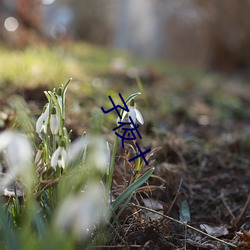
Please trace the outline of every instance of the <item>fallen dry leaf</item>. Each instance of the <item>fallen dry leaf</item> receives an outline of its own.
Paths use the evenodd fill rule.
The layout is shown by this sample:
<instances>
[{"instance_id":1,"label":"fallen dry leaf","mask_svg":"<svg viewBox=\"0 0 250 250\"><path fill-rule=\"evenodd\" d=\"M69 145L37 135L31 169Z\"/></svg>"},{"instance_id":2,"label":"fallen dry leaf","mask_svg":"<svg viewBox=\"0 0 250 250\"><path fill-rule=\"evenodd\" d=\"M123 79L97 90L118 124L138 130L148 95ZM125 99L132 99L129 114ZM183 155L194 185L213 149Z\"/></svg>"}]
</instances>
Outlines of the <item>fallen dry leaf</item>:
<instances>
[{"instance_id":1,"label":"fallen dry leaf","mask_svg":"<svg viewBox=\"0 0 250 250\"><path fill-rule=\"evenodd\" d=\"M219 226L211 226L206 224L202 224L201 223L200 228L208 234L213 236L218 237L223 235L227 235L228 234L228 230L226 226L225 225Z\"/></svg>"},{"instance_id":2,"label":"fallen dry leaf","mask_svg":"<svg viewBox=\"0 0 250 250\"><path fill-rule=\"evenodd\" d=\"M241 238L239 239L243 240L242 242L238 243L238 247L245 248L249 248L250 250L250 232L242 231L244 232L237 232L237 235Z\"/></svg>"}]
</instances>

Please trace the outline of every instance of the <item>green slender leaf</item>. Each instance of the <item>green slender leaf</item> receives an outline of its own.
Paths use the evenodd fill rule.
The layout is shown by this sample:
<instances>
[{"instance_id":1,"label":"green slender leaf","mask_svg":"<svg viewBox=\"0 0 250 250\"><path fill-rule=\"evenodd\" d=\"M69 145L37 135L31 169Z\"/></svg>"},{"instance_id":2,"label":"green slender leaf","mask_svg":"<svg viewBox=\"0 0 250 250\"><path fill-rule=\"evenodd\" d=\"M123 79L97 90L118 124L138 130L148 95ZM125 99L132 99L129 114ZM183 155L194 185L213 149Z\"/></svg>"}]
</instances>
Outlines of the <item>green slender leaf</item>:
<instances>
[{"instance_id":1,"label":"green slender leaf","mask_svg":"<svg viewBox=\"0 0 250 250\"><path fill-rule=\"evenodd\" d=\"M130 101L136 97L141 94L141 92L137 92L132 94L128 97L127 97L126 101L125 99L126 104L129 104Z\"/></svg>"},{"instance_id":2,"label":"green slender leaf","mask_svg":"<svg viewBox=\"0 0 250 250\"><path fill-rule=\"evenodd\" d=\"M181 203L180 214L180 221L183 222L190 222L191 218L189 206L187 200L183 200Z\"/></svg>"},{"instance_id":3,"label":"green slender leaf","mask_svg":"<svg viewBox=\"0 0 250 250\"><path fill-rule=\"evenodd\" d=\"M65 95L69 84L72 80L72 78L69 78L69 79L65 85L63 86L63 90L62 91L63 95Z\"/></svg>"},{"instance_id":4,"label":"green slender leaf","mask_svg":"<svg viewBox=\"0 0 250 250\"><path fill-rule=\"evenodd\" d=\"M37 231L39 236L41 237L44 236L46 228L45 229L45 224L44 220L42 216L38 211L34 211L33 218L34 223L36 226Z\"/></svg>"},{"instance_id":5,"label":"green slender leaf","mask_svg":"<svg viewBox=\"0 0 250 250\"><path fill-rule=\"evenodd\" d=\"M7 250L21 250L21 247L19 239L17 234L13 227L9 222L7 213L5 213L1 208L0 211L0 222L1 234L2 232L5 240Z\"/></svg>"},{"instance_id":6,"label":"green slender leaf","mask_svg":"<svg viewBox=\"0 0 250 250\"><path fill-rule=\"evenodd\" d=\"M114 219L112 223L113 226L119 218L122 212L123 212L131 198L132 198L133 194L134 193L131 193L123 205L119 210L119 211Z\"/></svg>"},{"instance_id":7,"label":"green slender leaf","mask_svg":"<svg viewBox=\"0 0 250 250\"><path fill-rule=\"evenodd\" d=\"M123 201L127 199L132 193L144 183L146 182L153 172L154 170L154 168L149 169L144 175L139 178L132 184L122 192L114 202L113 201L112 207L114 211L121 205Z\"/></svg>"}]
</instances>

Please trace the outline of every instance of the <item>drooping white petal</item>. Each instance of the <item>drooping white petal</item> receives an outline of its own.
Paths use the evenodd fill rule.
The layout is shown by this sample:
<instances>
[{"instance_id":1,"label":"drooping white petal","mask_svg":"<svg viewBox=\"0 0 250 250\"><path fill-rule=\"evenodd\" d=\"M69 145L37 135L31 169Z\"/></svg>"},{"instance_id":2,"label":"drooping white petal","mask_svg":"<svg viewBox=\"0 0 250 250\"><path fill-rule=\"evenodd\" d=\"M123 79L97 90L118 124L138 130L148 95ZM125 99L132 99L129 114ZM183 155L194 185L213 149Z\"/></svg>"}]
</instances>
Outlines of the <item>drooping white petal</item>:
<instances>
[{"instance_id":1,"label":"drooping white petal","mask_svg":"<svg viewBox=\"0 0 250 250\"><path fill-rule=\"evenodd\" d=\"M68 162L71 163L75 161L79 156L81 156L84 151L85 149L86 151L86 147L89 142L89 137L87 136L85 136L77 139L72 143L71 144L68 153Z\"/></svg>"},{"instance_id":2,"label":"drooping white petal","mask_svg":"<svg viewBox=\"0 0 250 250\"><path fill-rule=\"evenodd\" d=\"M1 179L0 188L4 188L11 182L18 177L18 176L22 178L26 186L29 187L33 180L32 162L32 158L33 154L32 149L30 142L26 136L20 133L15 132L7 130L0 134L0 151L4 150L4 158L8 168L5 177Z\"/></svg>"},{"instance_id":3,"label":"drooping white petal","mask_svg":"<svg viewBox=\"0 0 250 250\"><path fill-rule=\"evenodd\" d=\"M36 164L40 161L42 156L43 150L41 150L39 149L36 154L35 158L35 162Z\"/></svg>"},{"instance_id":4,"label":"drooping white petal","mask_svg":"<svg viewBox=\"0 0 250 250\"><path fill-rule=\"evenodd\" d=\"M106 141L101 137L97 137L86 135L85 137L79 138L72 143L67 154L67 162L70 164L76 160L80 160L84 161L86 160L89 162L85 165L87 166L95 166L99 171L103 172L107 171L108 165L109 167L110 157L110 150L108 149ZM88 149L88 154L83 153Z\"/></svg>"},{"instance_id":5,"label":"drooping white petal","mask_svg":"<svg viewBox=\"0 0 250 250\"><path fill-rule=\"evenodd\" d=\"M60 157L61 157L59 161L58 159L58 166L63 169L65 169L65 167L67 159L67 153L65 149L63 148L62 148Z\"/></svg>"},{"instance_id":6,"label":"drooping white petal","mask_svg":"<svg viewBox=\"0 0 250 250\"><path fill-rule=\"evenodd\" d=\"M40 116L37 121L36 126L36 132L39 133L42 131L44 131L45 134L47 130L47 126L49 115L49 106L48 104L45 110Z\"/></svg>"},{"instance_id":7,"label":"drooping white petal","mask_svg":"<svg viewBox=\"0 0 250 250\"><path fill-rule=\"evenodd\" d=\"M46 135L47 132L47 127L48 123L45 121L44 121L42 126L41 129L41 133L43 131Z\"/></svg>"},{"instance_id":8,"label":"drooping white petal","mask_svg":"<svg viewBox=\"0 0 250 250\"><path fill-rule=\"evenodd\" d=\"M59 104L61 110L62 112L62 96L57 96L57 100Z\"/></svg>"},{"instance_id":9,"label":"drooping white petal","mask_svg":"<svg viewBox=\"0 0 250 250\"><path fill-rule=\"evenodd\" d=\"M141 124L144 124L144 120L142 115L139 110L135 108L136 118Z\"/></svg>"},{"instance_id":10,"label":"drooping white petal","mask_svg":"<svg viewBox=\"0 0 250 250\"><path fill-rule=\"evenodd\" d=\"M123 111L123 113L121 121L124 120L124 119L128 112L127 111ZM119 121L119 116L118 119Z\"/></svg>"},{"instance_id":11,"label":"drooping white petal","mask_svg":"<svg viewBox=\"0 0 250 250\"><path fill-rule=\"evenodd\" d=\"M36 132L39 133L42 131L42 127L44 122L44 113L42 113L40 117L38 119L36 123Z\"/></svg>"},{"instance_id":12,"label":"drooping white petal","mask_svg":"<svg viewBox=\"0 0 250 250\"><path fill-rule=\"evenodd\" d=\"M28 162L31 162L32 156L32 149L29 141L26 136L18 133L15 133L13 138L11 142L9 144L6 149L6 155L8 159L9 167L11 168L15 168L19 166L24 165Z\"/></svg>"},{"instance_id":13,"label":"drooping white petal","mask_svg":"<svg viewBox=\"0 0 250 250\"><path fill-rule=\"evenodd\" d=\"M54 152L52 155L51 160L51 165L54 169L56 167L58 163L58 159L61 153L61 147L59 146Z\"/></svg>"},{"instance_id":14,"label":"drooping white petal","mask_svg":"<svg viewBox=\"0 0 250 250\"><path fill-rule=\"evenodd\" d=\"M59 128L59 122L58 115L56 114L52 114L50 118L50 129L52 134L54 135L58 134Z\"/></svg>"},{"instance_id":15,"label":"drooping white petal","mask_svg":"<svg viewBox=\"0 0 250 250\"><path fill-rule=\"evenodd\" d=\"M134 107L130 107L129 115L133 121L135 124L136 122L136 115L135 108Z\"/></svg>"},{"instance_id":16,"label":"drooping white petal","mask_svg":"<svg viewBox=\"0 0 250 250\"><path fill-rule=\"evenodd\" d=\"M56 168L57 164L59 167L64 169L66 164L67 158L67 153L65 149L63 148L65 147L59 146L52 155L51 160L51 166L54 168Z\"/></svg>"},{"instance_id":17,"label":"drooping white petal","mask_svg":"<svg viewBox=\"0 0 250 250\"><path fill-rule=\"evenodd\" d=\"M71 233L78 239L84 240L90 237L96 225L102 222L106 221L109 212L107 203L104 198L104 192L102 187L99 182L95 182L88 185L80 195L71 195L66 198L61 205L58 210L55 217L55 227L60 231L58 232Z\"/></svg>"},{"instance_id":18,"label":"drooping white petal","mask_svg":"<svg viewBox=\"0 0 250 250\"><path fill-rule=\"evenodd\" d=\"M7 130L1 133L0 134L0 152L4 149L5 149L12 139L14 134L10 131Z\"/></svg>"},{"instance_id":19,"label":"drooping white petal","mask_svg":"<svg viewBox=\"0 0 250 250\"><path fill-rule=\"evenodd\" d=\"M94 147L93 158L96 168L102 172L106 172L108 167L109 167L110 157L110 153L108 150L107 146L106 141L101 138L98 138L98 137L94 139Z\"/></svg>"}]
</instances>

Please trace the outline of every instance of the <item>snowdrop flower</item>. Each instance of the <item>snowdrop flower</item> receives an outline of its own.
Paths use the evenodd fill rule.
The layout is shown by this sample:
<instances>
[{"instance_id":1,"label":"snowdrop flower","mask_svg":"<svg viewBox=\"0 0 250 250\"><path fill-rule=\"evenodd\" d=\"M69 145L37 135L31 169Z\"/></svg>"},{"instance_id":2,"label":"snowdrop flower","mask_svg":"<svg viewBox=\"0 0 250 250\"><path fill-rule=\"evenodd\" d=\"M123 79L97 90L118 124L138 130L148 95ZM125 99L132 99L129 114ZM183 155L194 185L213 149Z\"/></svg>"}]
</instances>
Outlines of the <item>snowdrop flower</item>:
<instances>
[{"instance_id":1,"label":"snowdrop flower","mask_svg":"<svg viewBox=\"0 0 250 250\"><path fill-rule=\"evenodd\" d=\"M4 179L1 182L1 188L7 185L15 179L15 178L20 177L22 178L27 186L30 186L33 180L32 163L32 155L33 157L32 148L30 142L26 136L20 133L15 132L8 130L0 133L0 152L2 152L4 158L7 164L8 169Z\"/></svg>"},{"instance_id":2,"label":"snowdrop flower","mask_svg":"<svg viewBox=\"0 0 250 250\"><path fill-rule=\"evenodd\" d=\"M45 133L47 132L47 128L49 117L49 104L45 104L47 105L45 106L43 111L41 115L38 119L36 125L36 132L39 133L43 131Z\"/></svg>"},{"instance_id":3,"label":"snowdrop flower","mask_svg":"<svg viewBox=\"0 0 250 250\"><path fill-rule=\"evenodd\" d=\"M60 124L59 117L58 113L55 107L53 107L51 112L50 121L50 129L52 134L54 135L58 134Z\"/></svg>"},{"instance_id":4,"label":"snowdrop flower","mask_svg":"<svg viewBox=\"0 0 250 250\"><path fill-rule=\"evenodd\" d=\"M92 150L90 153L88 160L90 161L90 165L92 162L97 169L103 173L107 172L110 162L110 152L108 146L107 148L107 143L103 138L99 137L93 137L92 140L93 149Z\"/></svg>"},{"instance_id":5,"label":"snowdrop flower","mask_svg":"<svg viewBox=\"0 0 250 250\"><path fill-rule=\"evenodd\" d=\"M60 87L57 92L57 100L61 110L62 112L62 88Z\"/></svg>"},{"instance_id":6,"label":"snowdrop flower","mask_svg":"<svg viewBox=\"0 0 250 250\"><path fill-rule=\"evenodd\" d=\"M73 163L79 156L82 157L82 161L87 161L87 166L93 166L98 170L104 174L107 170L109 166L110 162L110 150L107 145L107 143L102 137L85 135L87 136L85 136L81 138L79 138L72 143L69 149L68 154L68 160L69 164ZM84 154L84 151L85 153L87 148L88 150L88 155Z\"/></svg>"},{"instance_id":7,"label":"snowdrop flower","mask_svg":"<svg viewBox=\"0 0 250 250\"><path fill-rule=\"evenodd\" d=\"M108 203L104 200L105 194L103 188L99 182L93 182L88 185L81 194L68 196L63 202L56 213L55 222L56 229L58 229L62 232L67 233L72 233L77 239L81 240L85 240L90 237L95 227L96 226L101 223L105 223L108 218L109 209L108 208Z\"/></svg>"},{"instance_id":8,"label":"snowdrop flower","mask_svg":"<svg viewBox=\"0 0 250 250\"><path fill-rule=\"evenodd\" d=\"M144 120L141 113L140 112L136 107L135 104L134 100L132 99L130 103L129 110L129 112L125 111L123 113L122 119L123 121L125 117L128 113L128 116L130 116L133 122L134 122L135 124L137 119L139 123L144 124Z\"/></svg>"},{"instance_id":9,"label":"snowdrop flower","mask_svg":"<svg viewBox=\"0 0 250 250\"><path fill-rule=\"evenodd\" d=\"M43 147L42 143L40 144L35 157L35 164L38 164L38 166L41 162L42 157L43 153Z\"/></svg>"},{"instance_id":10,"label":"snowdrop flower","mask_svg":"<svg viewBox=\"0 0 250 250\"><path fill-rule=\"evenodd\" d=\"M58 166L63 169L64 169L66 164L67 158L67 153L64 147L63 143L62 142L54 152L52 155L51 160L51 165L54 169Z\"/></svg>"}]
</instances>

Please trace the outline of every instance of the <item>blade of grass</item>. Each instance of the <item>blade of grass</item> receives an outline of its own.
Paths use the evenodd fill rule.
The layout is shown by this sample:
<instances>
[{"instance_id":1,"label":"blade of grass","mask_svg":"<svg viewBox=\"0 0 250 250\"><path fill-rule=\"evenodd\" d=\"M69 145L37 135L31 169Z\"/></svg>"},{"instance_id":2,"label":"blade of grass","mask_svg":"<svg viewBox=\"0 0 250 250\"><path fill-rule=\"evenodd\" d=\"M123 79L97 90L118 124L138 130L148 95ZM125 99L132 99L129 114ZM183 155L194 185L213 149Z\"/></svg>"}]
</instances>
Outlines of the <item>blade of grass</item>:
<instances>
[{"instance_id":1,"label":"blade of grass","mask_svg":"<svg viewBox=\"0 0 250 250\"><path fill-rule=\"evenodd\" d=\"M17 250L21 250L21 248L18 236L17 234L11 226L9 222L8 223L8 218L7 214L3 212L2 208L0 208L0 225L1 231L3 231L4 236L6 245L6 249L9 250L13 250L13 249Z\"/></svg>"},{"instance_id":2,"label":"blade of grass","mask_svg":"<svg viewBox=\"0 0 250 250\"><path fill-rule=\"evenodd\" d=\"M127 206L127 205L132 197L133 195L133 193L131 193L123 205L119 210L119 211L115 217L112 223L113 226L119 218L121 214Z\"/></svg>"},{"instance_id":3,"label":"blade of grass","mask_svg":"<svg viewBox=\"0 0 250 250\"><path fill-rule=\"evenodd\" d=\"M112 207L114 211L121 205L123 201L127 199L132 193L144 183L146 182L153 172L154 170L154 168L152 168L149 170L143 175L139 178L132 184L121 193L116 200L112 203Z\"/></svg>"},{"instance_id":4,"label":"blade of grass","mask_svg":"<svg viewBox=\"0 0 250 250\"><path fill-rule=\"evenodd\" d=\"M141 94L141 92L137 92L132 94L125 100L126 104L127 104L133 99L139 95Z\"/></svg>"}]
</instances>

